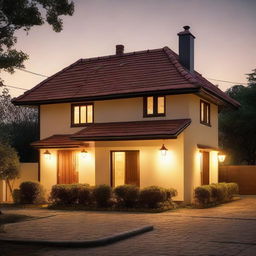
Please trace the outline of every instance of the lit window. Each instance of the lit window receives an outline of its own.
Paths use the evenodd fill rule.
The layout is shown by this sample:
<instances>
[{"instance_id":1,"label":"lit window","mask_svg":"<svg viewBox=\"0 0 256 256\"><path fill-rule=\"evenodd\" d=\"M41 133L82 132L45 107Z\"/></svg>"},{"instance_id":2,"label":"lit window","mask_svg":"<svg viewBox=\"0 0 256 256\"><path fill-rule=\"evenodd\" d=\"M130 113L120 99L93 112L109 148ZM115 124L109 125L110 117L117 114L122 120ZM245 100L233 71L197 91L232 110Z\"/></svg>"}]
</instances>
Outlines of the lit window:
<instances>
[{"instance_id":1,"label":"lit window","mask_svg":"<svg viewBox=\"0 0 256 256\"><path fill-rule=\"evenodd\" d=\"M93 123L93 105L91 104L73 104L72 106L71 104L71 109L72 113L71 118L72 118L71 122L72 126L82 126L89 123Z\"/></svg>"},{"instance_id":2,"label":"lit window","mask_svg":"<svg viewBox=\"0 0 256 256\"><path fill-rule=\"evenodd\" d=\"M200 122L203 124L210 125L210 104L206 102L201 100L200 103Z\"/></svg>"},{"instance_id":3,"label":"lit window","mask_svg":"<svg viewBox=\"0 0 256 256\"><path fill-rule=\"evenodd\" d=\"M164 116L165 114L165 96L149 96L144 98L144 117L160 116Z\"/></svg>"}]
</instances>

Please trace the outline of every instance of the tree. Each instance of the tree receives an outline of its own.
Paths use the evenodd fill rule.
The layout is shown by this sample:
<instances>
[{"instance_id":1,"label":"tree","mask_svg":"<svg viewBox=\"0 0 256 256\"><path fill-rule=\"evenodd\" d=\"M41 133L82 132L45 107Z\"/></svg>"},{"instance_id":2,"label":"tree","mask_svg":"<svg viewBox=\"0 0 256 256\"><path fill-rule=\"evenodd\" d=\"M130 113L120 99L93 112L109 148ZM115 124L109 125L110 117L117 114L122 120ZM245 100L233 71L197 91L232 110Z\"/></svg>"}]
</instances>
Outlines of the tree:
<instances>
[{"instance_id":1,"label":"tree","mask_svg":"<svg viewBox=\"0 0 256 256\"><path fill-rule=\"evenodd\" d=\"M0 144L0 179L1 179L5 180L8 187L11 195L13 191L11 181L19 177L19 159L17 153L13 148L6 144Z\"/></svg>"},{"instance_id":2,"label":"tree","mask_svg":"<svg viewBox=\"0 0 256 256\"><path fill-rule=\"evenodd\" d=\"M248 74L248 86L236 85L227 90L226 93L231 97L240 102L241 106L240 108L234 111L229 109L224 110L220 113L219 124L220 134L219 138L220 144L223 148L230 156L230 163L237 164L242 164L244 163L254 165L256 164L256 134L255 130L256 124L256 69L254 69L252 73Z\"/></svg>"},{"instance_id":3,"label":"tree","mask_svg":"<svg viewBox=\"0 0 256 256\"><path fill-rule=\"evenodd\" d=\"M46 22L53 27L54 32L60 32L63 27L63 23L60 17L62 15L72 15L74 11L74 3L67 0L0 0L0 68L11 73L14 72L14 68L20 68L24 67L24 61L29 58L26 53L19 51L13 48L17 41L17 39L14 34L17 30L24 29L27 33L34 26L38 26L42 25Z\"/></svg>"},{"instance_id":4,"label":"tree","mask_svg":"<svg viewBox=\"0 0 256 256\"><path fill-rule=\"evenodd\" d=\"M28 107L20 106L14 106L11 102L11 97L7 88L3 85L2 93L0 96L0 142L8 144L15 148L18 152L20 157L21 162L36 162L38 157L37 151L30 146L30 143L36 140L38 140L39 136L38 119L38 113L37 108Z\"/></svg>"}]
</instances>

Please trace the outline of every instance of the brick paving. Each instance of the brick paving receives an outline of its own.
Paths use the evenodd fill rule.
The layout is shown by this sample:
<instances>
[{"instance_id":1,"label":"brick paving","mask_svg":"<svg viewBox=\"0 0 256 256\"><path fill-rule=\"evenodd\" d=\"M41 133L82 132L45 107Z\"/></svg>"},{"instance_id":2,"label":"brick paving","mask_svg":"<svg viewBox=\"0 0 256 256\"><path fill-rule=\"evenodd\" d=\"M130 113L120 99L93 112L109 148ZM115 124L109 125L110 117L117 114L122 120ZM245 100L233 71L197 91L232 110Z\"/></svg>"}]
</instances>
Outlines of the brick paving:
<instances>
[{"instance_id":1,"label":"brick paving","mask_svg":"<svg viewBox=\"0 0 256 256\"><path fill-rule=\"evenodd\" d=\"M250 197L245 197L241 200L210 209L181 209L174 211L157 214L131 213L67 211L31 210L25 209L15 210L15 213L27 214L44 218L30 221L11 224L5 226L6 234L0 234L0 237L6 237L49 240L82 240L93 239L114 234L147 225L154 225L155 230L108 246L95 248L81 249L68 249L33 247L17 246L0 244L0 256L38 255L43 256L96 255L176 255L183 256L200 255L223 256L225 255L252 256L256 255L256 197ZM14 210L6 210L9 212L14 212Z\"/></svg>"}]
</instances>

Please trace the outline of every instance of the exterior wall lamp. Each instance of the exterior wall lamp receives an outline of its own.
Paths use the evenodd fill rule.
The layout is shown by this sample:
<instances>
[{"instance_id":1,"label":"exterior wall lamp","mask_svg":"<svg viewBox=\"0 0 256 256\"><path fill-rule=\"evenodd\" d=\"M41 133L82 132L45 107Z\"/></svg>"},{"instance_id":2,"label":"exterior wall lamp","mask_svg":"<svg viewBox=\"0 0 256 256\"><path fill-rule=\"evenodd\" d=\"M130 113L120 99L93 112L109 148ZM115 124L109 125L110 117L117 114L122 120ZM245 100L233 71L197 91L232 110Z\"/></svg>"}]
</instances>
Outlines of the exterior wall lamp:
<instances>
[{"instance_id":1,"label":"exterior wall lamp","mask_svg":"<svg viewBox=\"0 0 256 256\"><path fill-rule=\"evenodd\" d=\"M160 149L161 154L162 156L166 156L168 150L165 146L164 143Z\"/></svg>"},{"instance_id":2,"label":"exterior wall lamp","mask_svg":"<svg viewBox=\"0 0 256 256\"><path fill-rule=\"evenodd\" d=\"M223 163L225 161L226 155L221 153L218 154L218 159L220 163Z\"/></svg>"},{"instance_id":3,"label":"exterior wall lamp","mask_svg":"<svg viewBox=\"0 0 256 256\"><path fill-rule=\"evenodd\" d=\"M86 157L88 153L84 148L80 153L82 158L86 158Z\"/></svg>"},{"instance_id":4,"label":"exterior wall lamp","mask_svg":"<svg viewBox=\"0 0 256 256\"><path fill-rule=\"evenodd\" d=\"M47 160L51 159L51 153L47 150L42 154L44 154L44 158Z\"/></svg>"}]
</instances>

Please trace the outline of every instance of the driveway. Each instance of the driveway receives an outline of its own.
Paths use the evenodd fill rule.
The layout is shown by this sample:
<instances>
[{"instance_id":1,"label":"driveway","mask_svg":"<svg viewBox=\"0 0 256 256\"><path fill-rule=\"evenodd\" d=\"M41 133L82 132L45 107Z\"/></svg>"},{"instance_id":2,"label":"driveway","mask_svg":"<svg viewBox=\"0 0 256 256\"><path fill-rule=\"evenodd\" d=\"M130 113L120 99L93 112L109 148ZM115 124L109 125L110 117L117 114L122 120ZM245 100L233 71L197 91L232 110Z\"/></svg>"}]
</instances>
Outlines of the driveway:
<instances>
[{"instance_id":1,"label":"driveway","mask_svg":"<svg viewBox=\"0 0 256 256\"><path fill-rule=\"evenodd\" d=\"M119 242L108 246L95 248L84 249L68 249L16 246L4 244L0 245L0 256L15 255L15 256L24 255L56 256L83 255L116 255L120 256L127 255L210 255L222 256L227 255L252 256L256 255L256 197L252 196L248 196L240 200L217 207L208 209L182 209L175 211L157 214L149 214L129 213L68 211L30 210L25 209L15 210L15 213L27 214L40 217L39 219L30 221L6 225L6 234L0 234L1 237L6 237L53 240L82 240L93 239L111 235L131 229L138 228L147 225L154 225L154 231L125 240ZM9 212L14 212L14 210L6 210Z\"/></svg>"}]
</instances>

